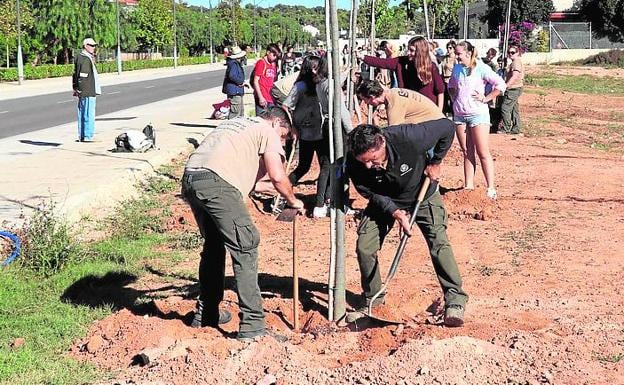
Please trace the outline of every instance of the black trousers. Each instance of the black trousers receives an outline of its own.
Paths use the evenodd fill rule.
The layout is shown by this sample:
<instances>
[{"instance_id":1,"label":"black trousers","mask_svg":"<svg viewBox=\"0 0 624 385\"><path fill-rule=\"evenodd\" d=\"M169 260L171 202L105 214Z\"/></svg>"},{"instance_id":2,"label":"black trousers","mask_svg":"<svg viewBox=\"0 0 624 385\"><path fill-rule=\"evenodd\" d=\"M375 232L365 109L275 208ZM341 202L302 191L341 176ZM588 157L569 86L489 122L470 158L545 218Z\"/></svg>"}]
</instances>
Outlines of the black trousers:
<instances>
[{"instance_id":1,"label":"black trousers","mask_svg":"<svg viewBox=\"0 0 624 385\"><path fill-rule=\"evenodd\" d=\"M317 141L311 141L299 140L299 160L297 168L289 175L290 182L294 185L309 171L314 153L316 152L320 166L320 170L317 182L317 189L315 203L315 207L322 207L330 196L329 184L330 170L329 145L329 140L325 137Z\"/></svg>"}]
</instances>

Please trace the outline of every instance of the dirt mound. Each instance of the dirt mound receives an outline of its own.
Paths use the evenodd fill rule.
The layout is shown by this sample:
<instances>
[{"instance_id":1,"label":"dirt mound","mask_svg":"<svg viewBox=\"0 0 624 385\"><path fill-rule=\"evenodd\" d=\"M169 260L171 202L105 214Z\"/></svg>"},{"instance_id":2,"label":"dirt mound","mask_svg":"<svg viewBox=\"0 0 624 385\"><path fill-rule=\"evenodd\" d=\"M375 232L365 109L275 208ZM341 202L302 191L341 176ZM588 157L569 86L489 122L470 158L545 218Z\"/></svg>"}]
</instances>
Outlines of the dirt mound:
<instances>
[{"instance_id":1,"label":"dirt mound","mask_svg":"<svg viewBox=\"0 0 624 385\"><path fill-rule=\"evenodd\" d=\"M462 189L445 191L443 197L449 218L457 219L472 218L485 221L493 220L498 208L495 200L489 199L486 195L486 189L478 188L474 190L466 190Z\"/></svg>"}]
</instances>

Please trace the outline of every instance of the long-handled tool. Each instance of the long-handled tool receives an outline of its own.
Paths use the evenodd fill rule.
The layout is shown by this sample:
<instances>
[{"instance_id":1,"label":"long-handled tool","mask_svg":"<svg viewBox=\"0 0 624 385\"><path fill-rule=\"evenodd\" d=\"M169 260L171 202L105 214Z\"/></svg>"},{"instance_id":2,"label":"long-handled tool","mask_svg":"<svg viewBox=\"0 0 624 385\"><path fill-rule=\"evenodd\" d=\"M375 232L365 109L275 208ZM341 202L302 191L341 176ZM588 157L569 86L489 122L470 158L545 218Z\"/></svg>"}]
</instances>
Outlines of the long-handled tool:
<instances>
[{"instance_id":1,"label":"long-handled tool","mask_svg":"<svg viewBox=\"0 0 624 385\"><path fill-rule=\"evenodd\" d=\"M367 317L386 323L394 323L398 324L402 323L401 321L389 320L384 317L376 316L373 313L373 305L375 300L383 293L384 293L389 283L396 273L409 236L404 232L401 238L400 243L393 260L384 283L380 290L372 297L369 304ZM410 231L414 223L420 206L423 200L430 183L429 177L426 177L422 184L418 194L416 204L411 214L409 225Z\"/></svg>"},{"instance_id":2,"label":"long-handled tool","mask_svg":"<svg viewBox=\"0 0 624 385\"><path fill-rule=\"evenodd\" d=\"M276 219L277 221L292 222L292 243L293 257L293 328L295 331L299 329L299 288L298 265L298 256L297 233L297 216L300 210L288 207L282 210Z\"/></svg>"},{"instance_id":3,"label":"long-handled tool","mask_svg":"<svg viewBox=\"0 0 624 385\"><path fill-rule=\"evenodd\" d=\"M283 209L283 207L281 207L280 202L281 195L278 192L278 194L274 196L273 201L271 205L271 209L274 215L275 214L279 214ZM287 177L288 176L292 162L295 152L298 141L298 138L293 141L293 142L292 146L287 163L285 173L286 171Z\"/></svg>"}]
</instances>

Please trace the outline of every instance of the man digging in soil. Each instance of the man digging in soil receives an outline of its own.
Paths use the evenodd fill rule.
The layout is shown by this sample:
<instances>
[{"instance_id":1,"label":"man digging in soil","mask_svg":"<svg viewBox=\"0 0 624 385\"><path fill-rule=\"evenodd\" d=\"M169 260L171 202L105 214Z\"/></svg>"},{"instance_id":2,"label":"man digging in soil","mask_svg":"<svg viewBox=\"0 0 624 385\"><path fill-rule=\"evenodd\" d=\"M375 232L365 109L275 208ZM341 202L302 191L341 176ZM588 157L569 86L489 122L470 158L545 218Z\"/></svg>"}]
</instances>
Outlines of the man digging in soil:
<instances>
[{"instance_id":1,"label":"man digging in soil","mask_svg":"<svg viewBox=\"0 0 624 385\"><path fill-rule=\"evenodd\" d=\"M373 125L359 125L348 136L349 153L347 160L348 172L357 191L369 201L357 230L358 234L356 249L361 276L361 283L364 291L361 312L367 313L372 297L382 288L377 254L395 221L399 222L402 231L411 236L408 214L415 206L418 191L426 175L432 182L417 212L416 222L427 242L435 271L443 291L445 302L444 325L452 327L462 326L464 322L464 310L468 297L462 289L461 277L446 233L447 214L438 189L441 162L451 146L455 130L452 122L446 119L413 124L395 125L383 130ZM373 307L384 304L383 292L373 303ZM426 154L429 148L434 148L433 155L428 161Z\"/></svg>"},{"instance_id":2,"label":"man digging in soil","mask_svg":"<svg viewBox=\"0 0 624 385\"><path fill-rule=\"evenodd\" d=\"M266 328L261 296L258 284L257 269L259 234L251 219L243 199L252 190L254 183L266 173L278 192L283 196L290 207L303 210L304 203L296 198L283 166L285 154L282 146L291 129L288 118L281 109L275 109L262 119L240 118L224 122L205 138L188 160L182 181L182 191L192 210L204 240L199 269L200 293L196 313L192 322L192 327L215 326L231 321L231 314L225 310L220 310L219 305L224 295L225 254L227 248L232 260L240 313L240 321L237 339L247 341L269 334ZM281 342L286 337L270 334Z\"/></svg>"}]
</instances>

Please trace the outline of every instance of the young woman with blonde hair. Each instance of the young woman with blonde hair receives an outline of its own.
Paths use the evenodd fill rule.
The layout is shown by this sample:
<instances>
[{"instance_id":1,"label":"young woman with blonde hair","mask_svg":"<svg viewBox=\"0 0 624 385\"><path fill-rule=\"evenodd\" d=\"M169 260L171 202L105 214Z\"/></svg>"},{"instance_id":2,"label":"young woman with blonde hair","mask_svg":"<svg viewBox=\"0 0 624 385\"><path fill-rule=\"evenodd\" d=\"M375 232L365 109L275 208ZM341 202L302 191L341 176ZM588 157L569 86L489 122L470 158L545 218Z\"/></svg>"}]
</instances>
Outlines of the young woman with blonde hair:
<instances>
[{"instance_id":1,"label":"young woman with blonde hair","mask_svg":"<svg viewBox=\"0 0 624 385\"><path fill-rule=\"evenodd\" d=\"M456 125L456 135L464 156L464 188L470 190L474 189L474 179L476 171L476 164L475 151L479 158L487 186L487 196L492 199L496 199L497 195L494 178L494 166L489 147L489 139L490 119L488 107L488 103L506 89L505 81L488 66L478 59L476 48L466 40L456 44L455 51L458 62L454 67L448 85L449 92L453 102L454 121ZM485 88L486 84L492 85L492 91L486 95Z\"/></svg>"}]
</instances>

